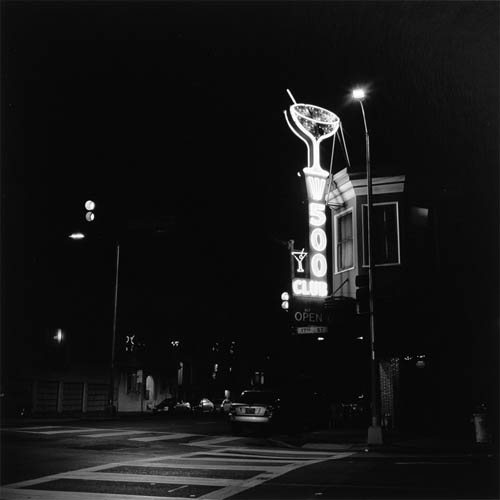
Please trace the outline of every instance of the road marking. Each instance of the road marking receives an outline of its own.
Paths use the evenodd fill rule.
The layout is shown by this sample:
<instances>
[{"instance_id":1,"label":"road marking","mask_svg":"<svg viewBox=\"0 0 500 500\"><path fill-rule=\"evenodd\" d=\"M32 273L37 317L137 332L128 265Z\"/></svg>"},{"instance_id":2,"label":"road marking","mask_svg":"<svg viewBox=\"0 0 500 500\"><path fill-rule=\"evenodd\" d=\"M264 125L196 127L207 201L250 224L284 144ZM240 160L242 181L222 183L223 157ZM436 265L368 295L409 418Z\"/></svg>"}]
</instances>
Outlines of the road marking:
<instances>
[{"instance_id":1,"label":"road marking","mask_svg":"<svg viewBox=\"0 0 500 500\"><path fill-rule=\"evenodd\" d=\"M41 427L32 427L12 428L2 429L6 430L18 432L22 432L35 434L50 435L65 434L86 432L105 431L108 429L90 428L83 428L77 427L71 428L60 426L45 426ZM57 430L43 430L45 429L59 429Z\"/></svg>"},{"instance_id":2,"label":"road marking","mask_svg":"<svg viewBox=\"0 0 500 500\"><path fill-rule=\"evenodd\" d=\"M46 435L68 434L73 433L79 433L92 432L104 430L105 429L89 428L75 428L71 429L58 430L48 431L39 431L35 433Z\"/></svg>"},{"instance_id":3,"label":"road marking","mask_svg":"<svg viewBox=\"0 0 500 500\"><path fill-rule=\"evenodd\" d=\"M151 432L149 431L137 431L132 430L128 431L118 431L108 432L96 434L87 434L81 437L90 437L94 438L109 437L122 436L126 435L139 434L147 434Z\"/></svg>"},{"instance_id":4,"label":"road marking","mask_svg":"<svg viewBox=\"0 0 500 500\"><path fill-rule=\"evenodd\" d=\"M36 426L34 427L17 427L3 428L0 430L15 431L35 430L38 429L49 429L60 428L64 426Z\"/></svg>"},{"instance_id":5,"label":"road marking","mask_svg":"<svg viewBox=\"0 0 500 500\"><path fill-rule=\"evenodd\" d=\"M266 449L264 448L233 447L232 447L227 447L222 450L214 450L214 452L233 452L239 450L244 450L245 452L250 454L255 453L261 454L263 453L267 453L266 457L270 454L275 455L285 455L289 456L296 455L299 457L312 458L310 457L325 458L330 457L331 453L311 451L291 450L289 449L283 450L271 448ZM348 453L352 456L352 451ZM256 454L251 456L257 456Z\"/></svg>"},{"instance_id":6,"label":"road marking","mask_svg":"<svg viewBox=\"0 0 500 500\"><path fill-rule=\"evenodd\" d=\"M150 463L146 462L142 462L140 466L145 468L149 467L154 468L161 468L192 469L194 468L202 470L221 470L221 465L216 463L214 464L202 464L198 462L194 464L190 463L176 461L175 463L161 462L154 462ZM263 471L267 468L265 466L247 465L224 465L222 469L229 471ZM121 466L126 466L131 465L128 463L122 463Z\"/></svg>"},{"instance_id":7,"label":"road marking","mask_svg":"<svg viewBox=\"0 0 500 500\"><path fill-rule=\"evenodd\" d=\"M247 462L251 459L259 459L259 461L268 461L271 463L275 461L286 462L302 462L305 458L293 457L280 457L262 454L259 455L255 454L235 453L227 452L222 453L215 452L211 453L206 453L207 456L199 457L204 459L213 458L220 458L212 455L222 455L225 457L233 458L238 460L242 459Z\"/></svg>"},{"instance_id":8,"label":"road marking","mask_svg":"<svg viewBox=\"0 0 500 500\"><path fill-rule=\"evenodd\" d=\"M202 461L216 464L217 463L227 462L229 461L236 464L245 464L252 465L252 462L258 462L258 464L265 464L265 468L274 467L278 467L285 466L293 462L288 460L270 459L264 460L260 459L257 461L253 460L253 461L246 458L236 458L233 456L207 457L181 457L177 456L168 458L171 460L179 461L177 460L185 461L202 460Z\"/></svg>"},{"instance_id":9,"label":"road marking","mask_svg":"<svg viewBox=\"0 0 500 500\"><path fill-rule=\"evenodd\" d=\"M144 495L121 495L105 493L77 492L44 490L36 490L26 489L20 490L8 488L1 488L2 500L89 500L161 500L161 497ZM189 497L168 496L168 500L185 500Z\"/></svg>"},{"instance_id":10,"label":"road marking","mask_svg":"<svg viewBox=\"0 0 500 500\"><path fill-rule=\"evenodd\" d=\"M180 439L188 437L199 436L195 434L183 433L177 433L173 434L169 434L153 436L133 438L128 439L132 441L145 442L150 442L167 440Z\"/></svg>"},{"instance_id":11,"label":"road marking","mask_svg":"<svg viewBox=\"0 0 500 500\"><path fill-rule=\"evenodd\" d=\"M187 485L182 485L182 486L169 490L166 491L169 493L180 490L181 489L186 488L189 486Z\"/></svg>"},{"instance_id":12,"label":"road marking","mask_svg":"<svg viewBox=\"0 0 500 500\"><path fill-rule=\"evenodd\" d=\"M147 485L175 484L180 486L168 490L169 493L188 488L207 487L218 488L207 493L201 492L196 496L201 500L223 500L301 467L329 460L345 458L354 454L349 452L330 454L299 451L292 453L288 450L264 449L247 449L243 447L229 447L216 450L212 453L201 451L152 457L123 462L106 464L15 483L3 486L1 500L150 500L158 500L158 496L153 496L103 493L94 493L66 491L37 490L36 486L46 483L49 488L52 481L63 480L89 481L89 487L97 481L111 481L116 484L131 482ZM183 476L183 469L227 470L229 476L236 470L254 472L251 477L235 479L230 477L202 477L189 475L187 470ZM158 475L160 471L154 471L153 467L160 468L175 468L179 470L178 475ZM129 472L119 473L111 470L124 466L134 466L135 475ZM257 465L248 462L250 457L264 463ZM178 500L187 498L185 493L183 497L168 497L169 500ZM139 473L148 471L137 468L151 469L155 474ZM220 461L229 461L230 465L221 467ZM199 463L212 460L212 464ZM173 461L167 464L165 460ZM207 454L212 455L206 459Z\"/></svg>"},{"instance_id":13,"label":"road marking","mask_svg":"<svg viewBox=\"0 0 500 500\"><path fill-rule=\"evenodd\" d=\"M300 447L307 450L321 450L325 452L331 451L334 452L341 450L346 450L351 448L357 445L350 443L307 443Z\"/></svg>"},{"instance_id":14,"label":"road marking","mask_svg":"<svg viewBox=\"0 0 500 500\"><path fill-rule=\"evenodd\" d=\"M212 478L189 476L163 476L151 474L151 475L123 473L108 473L100 471L98 475L94 471L77 471L64 473L64 479L72 479L98 481L109 481L118 482L123 481L139 483L174 484L204 485L213 486L217 486L224 487L241 483L241 479Z\"/></svg>"},{"instance_id":15,"label":"road marking","mask_svg":"<svg viewBox=\"0 0 500 500\"><path fill-rule=\"evenodd\" d=\"M225 436L221 437L218 437L206 439L204 439L197 441L193 441L189 443L185 443L192 446L212 446L217 445L221 443L226 443L229 441L235 441L239 439L241 439L240 438L229 436Z\"/></svg>"}]
</instances>

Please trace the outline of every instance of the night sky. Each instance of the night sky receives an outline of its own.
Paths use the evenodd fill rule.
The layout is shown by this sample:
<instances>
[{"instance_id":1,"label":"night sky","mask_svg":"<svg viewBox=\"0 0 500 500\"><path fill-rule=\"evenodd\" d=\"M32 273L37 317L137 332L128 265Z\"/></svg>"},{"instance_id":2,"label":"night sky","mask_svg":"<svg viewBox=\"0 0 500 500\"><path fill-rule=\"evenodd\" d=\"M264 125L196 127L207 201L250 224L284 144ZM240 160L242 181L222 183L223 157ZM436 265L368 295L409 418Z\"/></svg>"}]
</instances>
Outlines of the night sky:
<instances>
[{"instance_id":1,"label":"night sky","mask_svg":"<svg viewBox=\"0 0 500 500\"><path fill-rule=\"evenodd\" d=\"M268 339L284 325L279 296L288 284L289 257L283 242L293 237L299 246L308 236L304 181L295 174L307 164L304 144L288 130L282 111L290 105L287 88L301 101L331 109L342 121L353 171L364 169L364 137L359 106L348 99L351 89L360 83L370 90L366 105L374 175L406 174L409 200L415 205L441 207L439 241L442 272L428 286L442 288L443 307L450 310L449 341L454 344L481 333L487 353L498 331L498 222L499 2L52 2L3 2L2 9L2 262L3 338L31 341L45 329L61 325L83 333L93 349L111 330L115 256L114 241L121 241L118 333L200 338L207 335ZM83 204L89 198L97 203L95 223L85 223ZM70 242L66 235L78 229L89 234L84 242ZM341 149L336 145L334 172L347 166ZM322 146L323 166L329 167L331 141Z\"/></svg>"}]
</instances>

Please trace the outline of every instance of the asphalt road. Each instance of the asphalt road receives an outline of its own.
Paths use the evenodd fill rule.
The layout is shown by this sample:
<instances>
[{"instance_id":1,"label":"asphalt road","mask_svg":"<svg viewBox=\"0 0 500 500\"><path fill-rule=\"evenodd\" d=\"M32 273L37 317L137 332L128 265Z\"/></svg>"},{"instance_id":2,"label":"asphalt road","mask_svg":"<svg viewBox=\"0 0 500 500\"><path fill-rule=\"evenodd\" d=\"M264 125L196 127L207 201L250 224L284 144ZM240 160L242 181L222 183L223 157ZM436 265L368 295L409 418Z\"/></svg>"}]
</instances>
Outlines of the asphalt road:
<instances>
[{"instance_id":1,"label":"asphalt road","mask_svg":"<svg viewBox=\"0 0 500 500\"><path fill-rule=\"evenodd\" d=\"M202 418L161 418L123 419L112 421L63 421L14 423L2 428L1 499L88 500L127 500L199 498L216 500L229 499L358 499L362 498L391 499L469 499L498 498L498 460L487 454L455 453L381 453L334 449L313 450L291 446L275 435L253 434L233 437L225 420L209 416Z\"/></svg>"}]
</instances>

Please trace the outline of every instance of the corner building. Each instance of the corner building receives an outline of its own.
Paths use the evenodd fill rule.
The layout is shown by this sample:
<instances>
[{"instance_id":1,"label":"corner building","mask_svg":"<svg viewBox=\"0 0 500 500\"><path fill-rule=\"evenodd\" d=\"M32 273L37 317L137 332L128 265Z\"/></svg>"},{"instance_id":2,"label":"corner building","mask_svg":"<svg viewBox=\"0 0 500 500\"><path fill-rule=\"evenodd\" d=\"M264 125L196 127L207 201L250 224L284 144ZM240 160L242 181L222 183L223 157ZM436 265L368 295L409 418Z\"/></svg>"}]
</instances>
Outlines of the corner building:
<instances>
[{"instance_id":1,"label":"corner building","mask_svg":"<svg viewBox=\"0 0 500 500\"><path fill-rule=\"evenodd\" d=\"M403 429L418 425L421 430L429 429L439 422L433 412L433 402L436 397L432 381L435 376L432 354L435 328L432 324L435 317L434 305L428 292L429 279L435 269L433 258L433 234L429 208L415 206L409 202L405 191L405 175L372 178L373 208L372 218L374 273L375 346L380 388L380 407L381 423L384 427ZM340 411L342 424L369 425L370 407L370 333L368 309L368 272L369 268L367 222L367 182L365 174L344 169L334 174L330 181L326 201L331 213L329 243L329 296L320 302L328 330L322 342L314 335L299 335L292 326L299 375L308 374L309 380L317 389L323 391ZM293 311L301 308L301 297L294 297Z\"/></svg>"}]
</instances>

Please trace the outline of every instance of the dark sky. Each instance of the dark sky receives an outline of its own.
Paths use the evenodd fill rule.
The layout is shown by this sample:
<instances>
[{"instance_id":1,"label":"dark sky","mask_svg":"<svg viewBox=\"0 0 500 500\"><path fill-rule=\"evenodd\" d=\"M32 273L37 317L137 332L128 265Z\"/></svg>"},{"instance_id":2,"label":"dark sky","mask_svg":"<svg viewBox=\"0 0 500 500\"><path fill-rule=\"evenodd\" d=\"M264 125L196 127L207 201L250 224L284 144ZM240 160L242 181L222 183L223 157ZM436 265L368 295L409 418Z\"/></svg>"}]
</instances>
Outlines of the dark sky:
<instances>
[{"instance_id":1,"label":"dark sky","mask_svg":"<svg viewBox=\"0 0 500 500\"><path fill-rule=\"evenodd\" d=\"M307 228L304 182L295 175L307 163L304 145L288 130L282 111L291 104L285 89L290 88L297 100L333 110L342 120L353 170L362 168L364 159L362 122L358 106L347 99L354 84L366 85L370 93L366 104L374 174L407 174L407 190L413 203L443 205L442 238L443 271L470 320L479 316L498 321L498 146L499 2L336 2L21 2L2 2L2 255L4 303L3 324L9 335L65 323L109 331L114 277L113 238L122 240L120 329L171 333L193 331L267 335L281 320L279 294L287 282L288 256L280 240L304 240ZM65 236L75 229L90 230L83 220L83 202L90 197L97 202L96 219L85 243L68 242ZM336 147L334 170L346 167L341 150ZM330 142L323 147L323 164L329 166ZM167 231L151 235L157 226Z\"/></svg>"}]
</instances>

